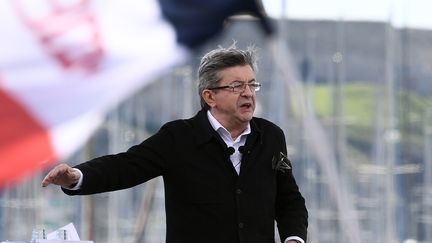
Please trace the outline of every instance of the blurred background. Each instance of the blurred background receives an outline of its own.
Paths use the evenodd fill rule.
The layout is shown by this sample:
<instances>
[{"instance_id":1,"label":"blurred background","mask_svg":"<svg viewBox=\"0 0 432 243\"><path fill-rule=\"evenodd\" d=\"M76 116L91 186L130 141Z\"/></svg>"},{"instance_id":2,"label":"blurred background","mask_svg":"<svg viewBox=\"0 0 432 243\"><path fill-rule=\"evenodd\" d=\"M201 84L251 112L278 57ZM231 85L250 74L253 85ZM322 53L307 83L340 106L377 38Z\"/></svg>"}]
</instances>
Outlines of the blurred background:
<instances>
[{"instance_id":1,"label":"blurred background","mask_svg":"<svg viewBox=\"0 0 432 243\"><path fill-rule=\"evenodd\" d=\"M284 130L295 177L305 198L309 212L308 243L358 242L415 243L432 241L432 20L426 11L430 4L425 1L322 1L266 0L263 4L277 32L274 38L282 47L283 52L274 51L265 34L258 28L257 19L243 15L235 15L228 20L222 33L194 51L188 62L175 67L111 110L102 124L82 148L64 161L72 166L96 156L123 151L154 133L167 121L193 116L200 108L196 85L196 70L200 57L206 52L219 46L229 46L235 41L239 49L252 45L258 47L259 61L258 81L263 85L259 93L256 115L273 121ZM97 242L126 242L157 243L164 242L165 234L163 182L158 178L139 186L126 190L89 196L73 197L66 196L56 187L41 188L41 182L49 167L0 191L0 239L30 239L32 228L39 227L52 231L70 222L74 222L82 239L91 239Z\"/></svg>"}]
</instances>

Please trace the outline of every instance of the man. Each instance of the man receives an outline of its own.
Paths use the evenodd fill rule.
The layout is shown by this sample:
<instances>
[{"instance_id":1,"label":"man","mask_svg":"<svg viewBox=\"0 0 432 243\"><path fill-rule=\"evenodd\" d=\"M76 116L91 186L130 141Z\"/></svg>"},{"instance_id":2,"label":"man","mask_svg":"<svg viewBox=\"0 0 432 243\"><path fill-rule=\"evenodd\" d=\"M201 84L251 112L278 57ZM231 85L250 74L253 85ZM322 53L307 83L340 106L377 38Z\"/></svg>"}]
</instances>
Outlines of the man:
<instances>
[{"instance_id":1,"label":"man","mask_svg":"<svg viewBox=\"0 0 432 243\"><path fill-rule=\"evenodd\" d=\"M190 119L173 121L166 124L154 135L123 153L100 157L72 168L62 163L50 171L41 184L45 186L51 183L62 186L63 191L69 195L83 195L118 190L135 186L158 176L163 176L164 181L167 225L166 242L209 243L259 243L274 242L274 224L276 220L281 239L287 243L306 242L307 228L307 212L304 199L300 193L292 174L290 161L286 158L286 145L283 131L274 124L264 119L253 117L256 104L256 92L261 86L255 78L256 64L254 49L240 50L234 47L214 49L203 57L198 70L199 88L202 110Z\"/></svg>"}]
</instances>

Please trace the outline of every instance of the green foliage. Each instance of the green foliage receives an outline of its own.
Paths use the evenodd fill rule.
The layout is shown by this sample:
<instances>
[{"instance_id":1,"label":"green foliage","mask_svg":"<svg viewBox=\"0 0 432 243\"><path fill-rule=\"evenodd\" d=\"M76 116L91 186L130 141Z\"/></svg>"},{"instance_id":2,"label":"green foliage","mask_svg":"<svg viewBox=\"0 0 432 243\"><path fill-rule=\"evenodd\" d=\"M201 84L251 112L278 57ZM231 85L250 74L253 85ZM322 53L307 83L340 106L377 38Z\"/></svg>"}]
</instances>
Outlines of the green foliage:
<instances>
[{"instance_id":1,"label":"green foliage","mask_svg":"<svg viewBox=\"0 0 432 243\"><path fill-rule=\"evenodd\" d=\"M344 121L346 136L349 146L363 153L370 153L376 136L383 136L377 128L377 124L381 124L381 131L390 125L389 105L391 101L388 97L385 87L366 83L355 83L348 83L342 88L343 100L341 105L342 109L341 113ZM406 153L408 157L417 157L423 148L423 134L424 126L431 123L432 105L432 99L423 97L406 91L396 92L392 103L396 123L396 129L399 129L401 134L400 147L402 153ZM334 104L335 90L329 85L318 85L313 90L313 99L315 111L320 118L328 125L335 120Z\"/></svg>"},{"instance_id":2,"label":"green foliage","mask_svg":"<svg viewBox=\"0 0 432 243\"><path fill-rule=\"evenodd\" d=\"M360 126L372 126L374 123L374 116L377 111L377 107L381 106L383 112L388 113L387 109L388 105L385 89L381 86L362 83L350 83L345 85L342 91L344 97L342 105L343 109L342 113L347 124L354 124ZM398 92L394 99L395 103L394 106L400 108L395 110L395 114L399 114L399 116L407 115L410 122L417 122L424 119L424 117L428 110L432 110L432 100L429 98L421 97L415 94L412 94L406 91ZM325 119L331 117L333 113L333 102L334 92L330 85L319 85L314 88L313 94L315 110L320 117ZM404 112L408 112L408 114L404 114Z\"/></svg>"}]
</instances>

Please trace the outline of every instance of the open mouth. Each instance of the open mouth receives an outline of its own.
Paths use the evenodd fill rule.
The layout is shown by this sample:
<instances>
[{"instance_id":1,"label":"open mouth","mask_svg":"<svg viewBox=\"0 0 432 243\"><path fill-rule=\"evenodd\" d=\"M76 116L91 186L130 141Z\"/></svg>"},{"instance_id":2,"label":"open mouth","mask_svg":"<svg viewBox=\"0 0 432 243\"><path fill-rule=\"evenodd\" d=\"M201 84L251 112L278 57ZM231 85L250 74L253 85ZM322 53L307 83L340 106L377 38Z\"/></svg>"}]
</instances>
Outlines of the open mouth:
<instances>
[{"instance_id":1,"label":"open mouth","mask_svg":"<svg viewBox=\"0 0 432 243\"><path fill-rule=\"evenodd\" d=\"M249 109L250 107L251 109L252 105L251 103L245 103L240 106L240 107Z\"/></svg>"}]
</instances>

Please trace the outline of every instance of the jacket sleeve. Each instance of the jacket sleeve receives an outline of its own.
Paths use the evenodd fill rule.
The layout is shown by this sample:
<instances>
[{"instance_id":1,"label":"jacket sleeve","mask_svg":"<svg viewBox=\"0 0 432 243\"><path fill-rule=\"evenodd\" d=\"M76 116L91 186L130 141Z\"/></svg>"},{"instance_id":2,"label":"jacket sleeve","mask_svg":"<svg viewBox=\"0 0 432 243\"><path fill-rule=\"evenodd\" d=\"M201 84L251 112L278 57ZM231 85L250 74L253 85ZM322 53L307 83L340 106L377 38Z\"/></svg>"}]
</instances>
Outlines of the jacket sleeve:
<instances>
[{"instance_id":1,"label":"jacket sleeve","mask_svg":"<svg viewBox=\"0 0 432 243\"><path fill-rule=\"evenodd\" d=\"M283 240L291 236L296 236L302 238L306 243L307 236L308 216L308 212L306 208L305 201L299 190L292 172L292 164L290 169L277 172L277 183L276 212L276 220L279 233L281 240ZM280 150L287 156L287 152L284 134L282 132L280 141L283 141Z\"/></svg>"},{"instance_id":2,"label":"jacket sleeve","mask_svg":"<svg viewBox=\"0 0 432 243\"><path fill-rule=\"evenodd\" d=\"M170 150L171 142L171 136L167 129L162 128L159 132L144 141L140 144L132 147L125 152L117 154L102 156L76 166L83 174L83 182L80 190L69 190L62 188L65 193L69 195L85 195L129 188L147 181L163 174L168 160L166 156Z\"/></svg>"}]
</instances>

